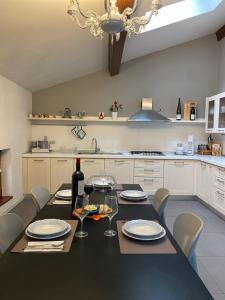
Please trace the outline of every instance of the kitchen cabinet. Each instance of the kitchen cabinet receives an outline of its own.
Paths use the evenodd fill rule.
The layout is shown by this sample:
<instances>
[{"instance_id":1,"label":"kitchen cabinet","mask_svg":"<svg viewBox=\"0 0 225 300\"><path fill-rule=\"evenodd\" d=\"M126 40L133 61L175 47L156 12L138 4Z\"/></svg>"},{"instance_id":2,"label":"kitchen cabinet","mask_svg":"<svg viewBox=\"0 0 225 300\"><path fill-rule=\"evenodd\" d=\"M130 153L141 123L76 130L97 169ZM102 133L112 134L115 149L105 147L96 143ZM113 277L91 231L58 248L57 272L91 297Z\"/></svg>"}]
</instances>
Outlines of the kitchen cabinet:
<instances>
[{"instance_id":1,"label":"kitchen cabinet","mask_svg":"<svg viewBox=\"0 0 225 300\"><path fill-rule=\"evenodd\" d=\"M116 179L117 183L133 183L133 182L134 160L130 159L106 159L105 162L105 174L107 175L111 175Z\"/></svg>"},{"instance_id":2,"label":"kitchen cabinet","mask_svg":"<svg viewBox=\"0 0 225 300\"><path fill-rule=\"evenodd\" d=\"M50 158L28 158L27 161L27 170L26 175L27 173L27 178L25 179L27 188L26 193L30 193L33 187L40 186L47 188L50 192Z\"/></svg>"},{"instance_id":3,"label":"kitchen cabinet","mask_svg":"<svg viewBox=\"0 0 225 300\"><path fill-rule=\"evenodd\" d=\"M206 132L209 133L225 133L225 93L222 93L206 98Z\"/></svg>"},{"instance_id":4,"label":"kitchen cabinet","mask_svg":"<svg viewBox=\"0 0 225 300\"><path fill-rule=\"evenodd\" d=\"M212 205L212 191L214 179L214 168L212 165L202 162L198 162L197 169L197 196L204 201L211 205Z\"/></svg>"},{"instance_id":5,"label":"kitchen cabinet","mask_svg":"<svg viewBox=\"0 0 225 300\"><path fill-rule=\"evenodd\" d=\"M64 183L71 183L73 170L74 170L74 159L70 158L51 158L51 175L50 173L51 182L50 187L51 185L51 193L55 193L58 188Z\"/></svg>"},{"instance_id":6,"label":"kitchen cabinet","mask_svg":"<svg viewBox=\"0 0 225 300\"><path fill-rule=\"evenodd\" d=\"M195 193L195 170L194 166L195 166L193 161L179 160L168 160L170 161L165 161L164 170L164 187L168 189L169 189L171 195L194 195Z\"/></svg>"},{"instance_id":7,"label":"kitchen cabinet","mask_svg":"<svg viewBox=\"0 0 225 300\"><path fill-rule=\"evenodd\" d=\"M163 187L164 183L163 176L164 178L164 161L162 160L154 160L147 159L143 160L135 160L134 169L134 183L136 184L140 184L143 190L149 193L149 194L153 194L157 191L156 190Z\"/></svg>"},{"instance_id":8,"label":"kitchen cabinet","mask_svg":"<svg viewBox=\"0 0 225 300\"><path fill-rule=\"evenodd\" d=\"M103 175L105 171L105 164L104 159L93 159L90 158L86 159L81 159L81 169L84 174L85 178L88 178L94 175Z\"/></svg>"},{"instance_id":9,"label":"kitchen cabinet","mask_svg":"<svg viewBox=\"0 0 225 300\"><path fill-rule=\"evenodd\" d=\"M212 206L220 212L220 213L225 214L225 168L216 167L213 169L215 169L213 173L214 175L213 186L212 193L213 191L212 200Z\"/></svg>"}]
</instances>

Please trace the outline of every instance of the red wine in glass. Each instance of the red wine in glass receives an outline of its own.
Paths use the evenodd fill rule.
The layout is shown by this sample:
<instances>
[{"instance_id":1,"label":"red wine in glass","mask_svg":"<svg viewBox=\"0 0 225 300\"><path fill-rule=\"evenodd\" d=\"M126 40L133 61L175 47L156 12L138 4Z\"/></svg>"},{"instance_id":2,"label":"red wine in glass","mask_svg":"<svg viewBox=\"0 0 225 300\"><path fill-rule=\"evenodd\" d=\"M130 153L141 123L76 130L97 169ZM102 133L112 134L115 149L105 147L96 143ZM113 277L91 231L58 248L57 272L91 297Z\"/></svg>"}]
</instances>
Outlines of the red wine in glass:
<instances>
[{"instance_id":1,"label":"red wine in glass","mask_svg":"<svg viewBox=\"0 0 225 300\"><path fill-rule=\"evenodd\" d=\"M85 193L88 195L89 195L93 192L94 188L92 184L85 184L84 189Z\"/></svg>"}]
</instances>

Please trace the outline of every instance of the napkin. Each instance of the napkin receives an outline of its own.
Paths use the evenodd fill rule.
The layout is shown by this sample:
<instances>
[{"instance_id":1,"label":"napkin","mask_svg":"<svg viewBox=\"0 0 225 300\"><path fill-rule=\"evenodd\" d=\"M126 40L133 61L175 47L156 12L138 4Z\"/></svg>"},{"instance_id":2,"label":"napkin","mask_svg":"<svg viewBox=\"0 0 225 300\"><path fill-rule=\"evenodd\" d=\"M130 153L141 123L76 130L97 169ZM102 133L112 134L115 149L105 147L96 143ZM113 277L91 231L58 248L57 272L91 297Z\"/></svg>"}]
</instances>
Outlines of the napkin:
<instances>
[{"instance_id":1,"label":"napkin","mask_svg":"<svg viewBox=\"0 0 225 300\"><path fill-rule=\"evenodd\" d=\"M24 250L24 252L58 252L63 251L64 247L64 241L38 241L36 242L28 242L26 247Z\"/></svg>"},{"instance_id":2,"label":"napkin","mask_svg":"<svg viewBox=\"0 0 225 300\"><path fill-rule=\"evenodd\" d=\"M54 199L53 204L60 205L68 205L72 204L72 201L71 200L67 201L69 200L55 200Z\"/></svg>"}]
</instances>

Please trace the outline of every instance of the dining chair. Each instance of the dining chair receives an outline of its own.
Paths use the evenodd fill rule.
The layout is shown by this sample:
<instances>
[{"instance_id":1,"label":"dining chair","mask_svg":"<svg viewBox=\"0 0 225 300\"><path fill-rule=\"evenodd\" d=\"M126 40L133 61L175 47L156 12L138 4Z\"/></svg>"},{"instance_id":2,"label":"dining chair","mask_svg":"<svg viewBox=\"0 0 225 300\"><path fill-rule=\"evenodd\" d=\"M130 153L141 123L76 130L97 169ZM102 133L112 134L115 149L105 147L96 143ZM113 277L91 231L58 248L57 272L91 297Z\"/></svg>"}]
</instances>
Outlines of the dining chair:
<instances>
[{"instance_id":1,"label":"dining chair","mask_svg":"<svg viewBox=\"0 0 225 300\"><path fill-rule=\"evenodd\" d=\"M13 213L7 213L7 214L0 216L0 252L3 254L18 236L24 229L24 227L22 219L17 215Z\"/></svg>"},{"instance_id":2,"label":"dining chair","mask_svg":"<svg viewBox=\"0 0 225 300\"><path fill-rule=\"evenodd\" d=\"M32 197L32 195L31 194L29 198L25 197L22 201L11 210L10 209L10 213L13 213L19 216L20 216L23 221L24 226L27 227L28 224L34 219L38 212L39 211L39 207L36 201Z\"/></svg>"},{"instance_id":3,"label":"dining chair","mask_svg":"<svg viewBox=\"0 0 225 300\"><path fill-rule=\"evenodd\" d=\"M173 235L175 239L189 261L195 271L198 272L196 259L195 250L196 246L203 228L203 222L197 215L190 213L184 213L177 216L173 228Z\"/></svg>"},{"instance_id":4,"label":"dining chair","mask_svg":"<svg viewBox=\"0 0 225 300\"><path fill-rule=\"evenodd\" d=\"M42 209L51 198L52 196L48 190L46 188L42 187L37 187L33 188L31 192L38 205L39 209L39 211Z\"/></svg>"},{"instance_id":5,"label":"dining chair","mask_svg":"<svg viewBox=\"0 0 225 300\"><path fill-rule=\"evenodd\" d=\"M158 213L160 217L161 221L165 222L164 210L169 196L170 194L169 190L165 188L160 188L155 192L153 200L153 206Z\"/></svg>"}]
</instances>

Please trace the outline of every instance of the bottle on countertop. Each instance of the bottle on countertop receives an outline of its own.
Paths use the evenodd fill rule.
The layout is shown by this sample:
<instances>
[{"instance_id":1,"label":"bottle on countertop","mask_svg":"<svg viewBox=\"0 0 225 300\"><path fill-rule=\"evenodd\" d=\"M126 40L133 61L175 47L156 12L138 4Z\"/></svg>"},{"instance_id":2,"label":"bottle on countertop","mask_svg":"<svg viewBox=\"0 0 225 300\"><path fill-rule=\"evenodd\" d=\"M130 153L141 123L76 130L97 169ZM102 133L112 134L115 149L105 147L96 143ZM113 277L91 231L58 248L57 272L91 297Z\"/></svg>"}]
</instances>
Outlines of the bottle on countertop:
<instances>
[{"instance_id":1,"label":"bottle on countertop","mask_svg":"<svg viewBox=\"0 0 225 300\"><path fill-rule=\"evenodd\" d=\"M77 158L76 161L76 169L72 176L72 212L74 209L77 196L81 196L84 195L84 175L80 168L80 158Z\"/></svg>"},{"instance_id":2,"label":"bottle on countertop","mask_svg":"<svg viewBox=\"0 0 225 300\"><path fill-rule=\"evenodd\" d=\"M187 155L194 155L194 139L193 135L189 135L188 137L187 146Z\"/></svg>"},{"instance_id":3,"label":"bottle on countertop","mask_svg":"<svg viewBox=\"0 0 225 300\"><path fill-rule=\"evenodd\" d=\"M182 115L181 102L181 98L179 98L178 101L177 109L176 114L176 120L181 120L182 119Z\"/></svg>"},{"instance_id":4,"label":"bottle on countertop","mask_svg":"<svg viewBox=\"0 0 225 300\"><path fill-rule=\"evenodd\" d=\"M195 121L196 119L196 112L195 107L192 106L190 112L190 119L191 121Z\"/></svg>"}]
</instances>

